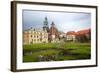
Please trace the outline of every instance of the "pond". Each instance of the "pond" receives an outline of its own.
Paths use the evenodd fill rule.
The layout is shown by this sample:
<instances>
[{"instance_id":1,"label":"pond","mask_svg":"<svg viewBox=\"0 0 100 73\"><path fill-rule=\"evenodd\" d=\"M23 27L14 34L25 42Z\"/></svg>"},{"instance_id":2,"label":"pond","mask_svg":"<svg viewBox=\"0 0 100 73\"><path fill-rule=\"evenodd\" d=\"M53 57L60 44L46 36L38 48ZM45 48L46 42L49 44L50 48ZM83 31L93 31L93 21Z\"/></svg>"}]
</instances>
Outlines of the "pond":
<instances>
[{"instance_id":1,"label":"pond","mask_svg":"<svg viewBox=\"0 0 100 73\"><path fill-rule=\"evenodd\" d=\"M64 49L61 49L57 50L53 49L49 49L47 50L33 51L24 52L24 56L30 56L33 60L34 62L34 58L37 62L46 61L57 61L70 60L81 59L82 57L81 58L82 55L78 53L73 52L75 53L71 52L72 51L75 49L66 49L68 50ZM86 57L85 55L84 59Z\"/></svg>"}]
</instances>

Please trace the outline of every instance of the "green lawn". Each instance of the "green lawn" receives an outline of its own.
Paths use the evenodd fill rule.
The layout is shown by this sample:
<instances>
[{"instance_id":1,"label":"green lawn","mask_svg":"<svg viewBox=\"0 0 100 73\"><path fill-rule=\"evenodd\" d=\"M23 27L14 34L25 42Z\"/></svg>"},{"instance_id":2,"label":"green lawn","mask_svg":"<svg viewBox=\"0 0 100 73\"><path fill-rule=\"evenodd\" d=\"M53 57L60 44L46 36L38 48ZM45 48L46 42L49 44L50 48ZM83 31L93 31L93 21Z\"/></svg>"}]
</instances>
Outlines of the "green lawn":
<instances>
[{"instance_id":1,"label":"green lawn","mask_svg":"<svg viewBox=\"0 0 100 73\"><path fill-rule=\"evenodd\" d=\"M91 47L90 43L75 43L77 42L73 43L75 42L71 42L69 43L49 43L35 44L27 45L23 45L23 52L24 50L23 58L23 62L32 62L47 61L53 61L51 60L56 61L71 60L75 60L86 59L90 59L91 57ZM44 59L40 60L39 56L42 56L43 58Z\"/></svg>"}]
</instances>

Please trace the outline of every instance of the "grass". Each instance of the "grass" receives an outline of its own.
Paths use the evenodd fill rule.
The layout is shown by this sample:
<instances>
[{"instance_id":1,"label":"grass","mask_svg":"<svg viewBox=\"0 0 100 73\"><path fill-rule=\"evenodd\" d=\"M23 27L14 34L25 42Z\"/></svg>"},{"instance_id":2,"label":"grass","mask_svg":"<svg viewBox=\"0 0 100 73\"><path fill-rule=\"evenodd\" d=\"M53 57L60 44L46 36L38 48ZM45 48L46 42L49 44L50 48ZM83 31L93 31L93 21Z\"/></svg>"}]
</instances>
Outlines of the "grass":
<instances>
[{"instance_id":1,"label":"grass","mask_svg":"<svg viewBox=\"0 0 100 73\"><path fill-rule=\"evenodd\" d=\"M25 45L23 46L24 50L33 51L44 50L53 48L54 49L58 48L56 43L52 44L54 43L42 43L40 44L35 44Z\"/></svg>"},{"instance_id":2,"label":"grass","mask_svg":"<svg viewBox=\"0 0 100 73\"><path fill-rule=\"evenodd\" d=\"M28 52L32 52L32 54L24 55L23 58L23 62L38 62L39 61L38 58L39 55L46 56L56 56L55 60L54 58L55 61L70 60L75 60L86 59L90 59L91 55L91 47L90 43L75 43L77 42L73 43L75 42L71 42L69 43L49 43L35 44L27 45L23 45L23 49L24 53Z\"/></svg>"}]
</instances>

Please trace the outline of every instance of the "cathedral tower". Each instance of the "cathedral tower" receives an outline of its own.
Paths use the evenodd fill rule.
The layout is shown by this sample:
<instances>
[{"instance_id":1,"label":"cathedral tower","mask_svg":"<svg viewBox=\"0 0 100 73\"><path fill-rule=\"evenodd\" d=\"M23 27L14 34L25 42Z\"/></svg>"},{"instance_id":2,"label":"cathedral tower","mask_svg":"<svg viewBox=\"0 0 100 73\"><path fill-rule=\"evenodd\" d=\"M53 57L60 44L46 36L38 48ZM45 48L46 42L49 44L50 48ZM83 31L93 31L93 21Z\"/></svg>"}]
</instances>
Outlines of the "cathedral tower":
<instances>
[{"instance_id":1,"label":"cathedral tower","mask_svg":"<svg viewBox=\"0 0 100 73\"><path fill-rule=\"evenodd\" d=\"M59 38L59 34L58 30L55 25L53 21L51 24L51 26L49 30L49 41L52 42L56 42Z\"/></svg>"},{"instance_id":2,"label":"cathedral tower","mask_svg":"<svg viewBox=\"0 0 100 73\"><path fill-rule=\"evenodd\" d=\"M45 29L48 33L49 29L48 24L48 20L46 16L45 19L43 23L43 29L45 32Z\"/></svg>"}]
</instances>

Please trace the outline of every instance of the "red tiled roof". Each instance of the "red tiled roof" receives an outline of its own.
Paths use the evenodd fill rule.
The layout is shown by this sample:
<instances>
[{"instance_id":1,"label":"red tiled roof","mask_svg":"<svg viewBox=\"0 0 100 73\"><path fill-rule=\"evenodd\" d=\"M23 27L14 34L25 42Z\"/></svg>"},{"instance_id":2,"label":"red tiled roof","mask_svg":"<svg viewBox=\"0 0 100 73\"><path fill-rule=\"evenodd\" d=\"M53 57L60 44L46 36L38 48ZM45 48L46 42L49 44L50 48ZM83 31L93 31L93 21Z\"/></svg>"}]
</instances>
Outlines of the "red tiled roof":
<instances>
[{"instance_id":1,"label":"red tiled roof","mask_svg":"<svg viewBox=\"0 0 100 73\"><path fill-rule=\"evenodd\" d=\"M76 31L72 31L65 33L68 35L82 35L87 34L91 32L91 29L84 29L86 30L82 30L75 32Z\"/></svg>"},{"instance_id":2,"label":"red tiled roof","mask_svg":"<svg viewBox=\"0 0 100 73\"><path fill-rule=\"evenodd\" d=\"M75 35L77 33L73 31L69 31L71 32L67 32L67 35Z\"/></svg>"},{"instance_id":3,"label":"red tiled roof","mask_svg":"<svg viewBox=\"0 0 100 73\"><path fill-rule=\"evenodd\" d=\"M81 30L76 33L76 35L82 35L87 34L91 32L91 29L87 29L85 30Z\"/></svg>"}]
</instances>

